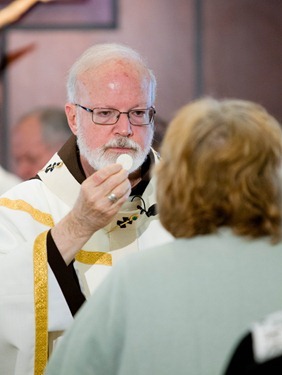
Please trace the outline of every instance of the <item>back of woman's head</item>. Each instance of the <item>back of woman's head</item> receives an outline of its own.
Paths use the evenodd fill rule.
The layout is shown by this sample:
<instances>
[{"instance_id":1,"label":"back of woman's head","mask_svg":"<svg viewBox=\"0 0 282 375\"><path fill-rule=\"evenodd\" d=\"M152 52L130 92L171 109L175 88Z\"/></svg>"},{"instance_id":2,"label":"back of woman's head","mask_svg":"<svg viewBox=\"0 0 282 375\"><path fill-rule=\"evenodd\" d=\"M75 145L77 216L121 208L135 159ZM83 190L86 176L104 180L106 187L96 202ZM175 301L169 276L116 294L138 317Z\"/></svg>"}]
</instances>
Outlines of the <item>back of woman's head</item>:
<instances>
[{"instance_id":1,"label":"back of woman's head","mask_svg":"<svg viewBox=\"0 0 282 375\"><path fill-rule=\"evenodd\" d=\"M282 131L277 121L267 113L263 107L251 102L239 100L217 100L206 98L194 102L182 108L169 126L161 148L162 161L157 169L158 185L158 198L160 218L164 226L176 237L188 237L215 232L220 226L229 226L238 234L252 237L271 236L274 241L280 238L281 215L280 166L282 155Z\"/></svg>"}]
</instances>

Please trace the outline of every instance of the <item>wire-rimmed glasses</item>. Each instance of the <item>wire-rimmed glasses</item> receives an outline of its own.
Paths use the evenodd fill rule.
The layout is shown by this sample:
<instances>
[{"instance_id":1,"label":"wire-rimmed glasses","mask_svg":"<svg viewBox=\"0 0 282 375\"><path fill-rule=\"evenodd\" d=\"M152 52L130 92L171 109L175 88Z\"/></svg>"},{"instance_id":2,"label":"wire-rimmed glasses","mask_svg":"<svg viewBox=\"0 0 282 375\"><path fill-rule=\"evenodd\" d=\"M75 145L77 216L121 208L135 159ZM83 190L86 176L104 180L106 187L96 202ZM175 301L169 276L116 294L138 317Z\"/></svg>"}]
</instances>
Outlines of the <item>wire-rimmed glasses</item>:
<instances>
[{"instance_id":1,"label":"wire-rimmed glasses","mask_svg":"<svg viewBox=\"0 0 282 375\"><path fill-rule=\"evenodd\" d=\"M79 104L75 103L75 105L79 107L92 114L92 119L93 123L100 125L113 125L117 123L119 119L121 114L126 114L129 120L132 125L140 126L144 126L149 125L152 121L156 112L154 107L143 109L133 109L126 112L122 112L116 109L110 108L95 108L91 109L83 106Z\"/></svg>"}]
</instances>

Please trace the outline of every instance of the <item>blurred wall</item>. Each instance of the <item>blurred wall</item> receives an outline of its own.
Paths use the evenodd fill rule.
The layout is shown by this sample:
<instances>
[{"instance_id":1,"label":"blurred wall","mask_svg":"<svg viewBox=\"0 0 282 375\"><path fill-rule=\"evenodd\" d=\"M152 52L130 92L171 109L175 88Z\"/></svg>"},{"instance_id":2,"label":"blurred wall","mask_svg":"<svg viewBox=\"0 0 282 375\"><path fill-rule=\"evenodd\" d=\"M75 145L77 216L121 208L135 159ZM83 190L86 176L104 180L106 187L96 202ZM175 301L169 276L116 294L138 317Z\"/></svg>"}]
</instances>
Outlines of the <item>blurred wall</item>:
<instances>
[{"instance_id":1,"label":"blurred wall","mask_svg":"<svg viewBox=\"0 0 282 375\"><path fill-rule=\"evenodd\" d=\"M0 151L1 163L9 166L9 130L21 114L38 105L52 104L65 105L65 80L68 69L78 56L87 48L96 42L120 42L128 44L140 51L147 59L158 80L157 112L164 120L169 121L179 107L196 97L207 94L219 97L237 97L258 101L277 117L282 120L282 108L280 104L282 77L282 1L278 0L140 0L115 0L116 27L112 28L77 27L73 28L21 28L16 24L3 31L4 37L4 50L9 54L26 47L31 50L10 64L3 77L3 106ZM87 14L87 0L82 0ZM64 9L68 9L68 1L64 1ZM27 16L36 11L36 6Z\"/></svg>"},{"instance_id":2,"label":"blurred wall","mask_svg":"<svg viewBox=\"0 0 282 375\"><path fill-rule=\"evenodd\" d=\"M237 97L256 101L263 105L282 122L282 107L281 103L282 89L282 1L278 0L203 0L202 24L203 42L203 70L204 92L217 96Z\"/></svg>"}]
</instances>

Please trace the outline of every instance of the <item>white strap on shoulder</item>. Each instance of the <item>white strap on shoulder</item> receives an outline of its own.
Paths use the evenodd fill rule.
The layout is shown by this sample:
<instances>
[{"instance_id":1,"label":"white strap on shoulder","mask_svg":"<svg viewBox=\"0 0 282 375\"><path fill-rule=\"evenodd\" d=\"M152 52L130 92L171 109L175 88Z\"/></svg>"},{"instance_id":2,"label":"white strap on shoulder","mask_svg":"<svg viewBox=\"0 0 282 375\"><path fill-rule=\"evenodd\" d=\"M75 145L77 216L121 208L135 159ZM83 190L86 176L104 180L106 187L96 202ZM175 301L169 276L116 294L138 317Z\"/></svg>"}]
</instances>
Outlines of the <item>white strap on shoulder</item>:
<instances>
[{"instance_id":1,"label":"white strap on shoulder","mask_svg":"<svg viewBox=\"0 0 282 375\"><path fill-rule=\"evenodd\" d=\"M78 196L80 189L80 185L77 181L72 175L67 168L62 160L57 153L56 153L48 162L44 167L38 174L43 183L57 196L70 207L74 207L73 206Z\"/></svg>"}]
</instances>

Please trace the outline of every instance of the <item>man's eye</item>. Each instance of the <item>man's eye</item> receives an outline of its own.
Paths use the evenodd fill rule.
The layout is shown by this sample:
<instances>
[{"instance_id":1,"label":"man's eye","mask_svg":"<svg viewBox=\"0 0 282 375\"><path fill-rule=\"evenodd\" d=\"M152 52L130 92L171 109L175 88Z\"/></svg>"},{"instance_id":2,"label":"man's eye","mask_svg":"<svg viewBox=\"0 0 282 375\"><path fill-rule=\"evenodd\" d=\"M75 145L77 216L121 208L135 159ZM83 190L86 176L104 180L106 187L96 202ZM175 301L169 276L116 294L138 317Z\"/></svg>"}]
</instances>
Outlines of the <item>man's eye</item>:
<instances>
[{"instance_id":1,"label":"man's eye","mask_svg":"<svg viewBox=\"0 0 282 375\"><path fill-rule=\"evenodd\" d=\"M101 111L97 114L100 116L109 116L114 112L110 111Z\"/></svg>"},{"instance_id":2,"label":"man's eye","mask_svg":"<svg viewBox=\"0 0 282 375\"><path fill-rule=\"evenodd\" d=\"M109 110L101 110L97 112L97 115L101 117L108 117L113 115L113 111Z\"/></svg>"},{"instance_id":3,"label":"man's eye","mask_svg":"<svg viewBox=\"0 0 282 375\"><path fill-rule=\"evenodd\" d=\"M131 113L132 115L137 117L141 117L145 116L146 112L145 110L133 110L135 111L131 111Z\"/></svg>"}]
</instances>

